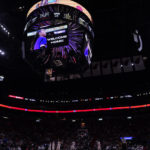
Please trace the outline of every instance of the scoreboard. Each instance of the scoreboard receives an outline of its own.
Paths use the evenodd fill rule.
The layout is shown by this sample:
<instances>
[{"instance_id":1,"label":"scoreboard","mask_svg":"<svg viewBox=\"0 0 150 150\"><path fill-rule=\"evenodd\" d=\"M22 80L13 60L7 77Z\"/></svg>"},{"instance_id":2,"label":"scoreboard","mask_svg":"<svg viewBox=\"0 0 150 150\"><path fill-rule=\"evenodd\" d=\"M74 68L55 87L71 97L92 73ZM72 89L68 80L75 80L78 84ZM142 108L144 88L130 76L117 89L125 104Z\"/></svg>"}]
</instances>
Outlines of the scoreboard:
<instances>
[{"instance_id":1,"label":"scoreboard","mask_svg":"<svg viewBox=\"0 0 150 150\"><path fill-rule=\"evenodd\" d=\"M94 38L93 23L90 13L82 6L74 1L68 0L51 0L44 4L40 2L36 3L29 11L27 15L26 24L24 29L25 51L25 58L35 71L41 74L48 71L46 70L50 70L56 75L65 75L71 73L77 73L86 71L86 68L90 67L92 60L92 47Z\"/></svg>"}]
</instances>

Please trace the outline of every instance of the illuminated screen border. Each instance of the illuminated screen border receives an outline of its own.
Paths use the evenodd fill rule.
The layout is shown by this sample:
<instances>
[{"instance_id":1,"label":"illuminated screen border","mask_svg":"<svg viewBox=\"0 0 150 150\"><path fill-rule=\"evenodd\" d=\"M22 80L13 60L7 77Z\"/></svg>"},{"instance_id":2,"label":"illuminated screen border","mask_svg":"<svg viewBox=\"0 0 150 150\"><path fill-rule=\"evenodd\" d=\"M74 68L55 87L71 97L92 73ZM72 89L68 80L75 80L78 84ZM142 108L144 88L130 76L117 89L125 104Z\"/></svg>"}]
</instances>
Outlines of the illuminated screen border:
<instances>
[{"instance_id":1,"label":"illuminated screen border","mask_svg":"<svg viewBox=\"0 0 150 150\"><path fill-rule=\"evenodd\" d=\"M83 13L89 18L92 23L93 23L93 20L90 14L86 9L87 8L85 8L81 5L78 3L71 0L48 0L48 4L46 5L50 5L57 4L66 5L72 7L73 7L79 10ZM41 1L39 2L38 2L31 7L27 14L27 17L35 10L43 6L40 6L41 5ZM37 5L39 5L39 7L37 8Z\"/></svg>"}]
</instances>

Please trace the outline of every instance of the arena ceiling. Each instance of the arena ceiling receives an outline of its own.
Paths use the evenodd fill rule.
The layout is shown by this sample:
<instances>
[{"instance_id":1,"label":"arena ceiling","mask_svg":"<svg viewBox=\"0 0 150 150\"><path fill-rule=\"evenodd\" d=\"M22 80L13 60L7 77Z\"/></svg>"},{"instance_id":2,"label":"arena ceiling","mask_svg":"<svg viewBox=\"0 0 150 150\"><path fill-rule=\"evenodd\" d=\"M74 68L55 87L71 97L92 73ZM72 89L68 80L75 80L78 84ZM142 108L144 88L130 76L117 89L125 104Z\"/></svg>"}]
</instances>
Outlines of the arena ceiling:
<instances>
[{"instance_id":1,"label":"arena ceiling","mask_svg":"<svg viewBox=\"0 0 150 150\"><path fill-rule=\"evenodd\" d=\"M75 0L79 3L85 7L91 14L93 18L94 22L95 35L94 48L93 52L94 54L94 59L97 60L109 58L113 58L122 56L130 56L131 52L130 42L127 42L130 37L131 32L138 27L142 31L141 35L142 34L147 36L143 38L145 45L145 50L144 55L149 56L149 50L150 46L148 41L150 33L149 25L150 21L150 11L147 4L145 0L104 0L100 1L96 0ZM36 76L34 72L33 73L22 59L21 44L23 37L23 30L25 23L27 13L29 9L34 4L39 0L32 0L28 1L22 0L6 0L1 2L0 7L0 23L4 24L11 34L9 37L0 29L0 47L6 51L7 56L6 54L5 58L1 57L0 64L0 74L5 74L7 82L4 87L11 85L10 87L14 89L20 91L19 86L27 90L29 89L32 90L35 86L40 87L37 91L43 88L47 89L47 85L41 85L42 81L39 81L39 77ZM122 77L121 75L115 77L116 80L114 82L114 77L109 77L104 81L104 77L98 80L100 84L99 85L100 91L103 86L105 89L116 86L117 89L119 84L123 88L124 85L120 84L122 83L127 79L129 81L125 83L127 87L131 84L135 87L135 84L139 83L140 85L144 82L144 86L149 86L148 82L148 73L143 72L138 75L135 73L131 75L131 78L126 75ZM97 82L97 78L95 81L91 80L92 81L87 80L83 81L82 88L86 87L85 90L89 91L95 86L95 82ZM57 85L51 84L53 85L49 85L54 91L57 89ZM64 83L61 83L61 85L58 89L59 91L64 88ZM81 91L77 89L73 86L72 90ZM71 84L67 82L65 83L68 87ZM116 82L121 81L117 86ZM31 82L33 82L33 85L29 86ZM88 84L89 86L84 87ZM135 55L137 54L135 51Z\"/></svg>"}]
</instances>

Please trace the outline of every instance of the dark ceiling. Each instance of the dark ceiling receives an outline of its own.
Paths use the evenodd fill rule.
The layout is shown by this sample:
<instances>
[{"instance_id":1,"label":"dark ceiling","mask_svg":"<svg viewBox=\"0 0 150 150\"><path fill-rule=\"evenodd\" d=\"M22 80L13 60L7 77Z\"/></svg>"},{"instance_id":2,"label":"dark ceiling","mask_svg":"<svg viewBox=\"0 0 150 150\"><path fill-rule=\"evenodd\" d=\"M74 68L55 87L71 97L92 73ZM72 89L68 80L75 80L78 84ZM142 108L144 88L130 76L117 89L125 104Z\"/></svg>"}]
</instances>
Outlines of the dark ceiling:
<instances>
[{"instance_id":1,"label":"dark ceiling","mask_svg":"<svg viewBox=\"0 0 150 150\"><path fill-rule=\"evenodd\" d=\"M131 35L130 35L135 28L138 28L144 36L143 38L145 43L143 55L149 56L148 50L150 49L149 43L149 39L150 31L149 27L150 17L150 10L145 0L110 0L75 0L87 8L93 17L95 34L96 34L94 44L94 59L97 60L109 58L113 58L123 56L138 55L130 46L130 41ZM35 74L21 58L22 53L21 50L21 43L23 39L23 29L25 24L26 16L27 12L32 5L39 0L27 0L29 1L21 0L2 0L0 6L0 23L5 25L12 35L9 37L0 29L0 47L6 51L6 57L0 57L0 74L6 74L6 81L3 87L13 91L20 91L27 90L31 91L35 88L37 93L42 89L46 89L50 88L53 92L57 88L59 92L63 87L64 83L58 83L62 86L54 85L43 84ZM135 78L135 74L132 74L132 79L129 78L128 75L124 77L120 76L115 77L114 81L114 77L110 77L104 81L104 78L93 81L94 80L87 80L83 81L81 88L85 87L85 95L87 90L93 89L97 81L100 82L98 92L105 86L106 90L109 84L110 91L112 86L122 86L121 83L127 80L126 85L127 86L131 84L134 88L138 80L139 83L143 83L143 72ZM148 74L146 74L145 83L149 85L147 82ZM66 82L65 84L70 88L70 83ZM73 91L81 89L76 89L74 85ZM114 84L119 81L119 84ZM77 84L78 83L73 82L73 84ZM84 86L88 83L88 86ZM119 80L121 77L121 82ZM49 92L49 90L46 91Z\"/></svg>"},{"instance_id":2,"label":"dark ceiling","mask_svg":"<svg viewBox=\"0 0 150 150\"><path fill-rule=\"evenodd\" d=\"M129 49L129 44L127 41L133 29L137 28L141 28L146 24L149 22L149 12L148 14L149 9L147 8L146 7L146 3L142 0L114 0L116 1L110 0L105 0L101 1L93 0L95 1L79 0L75 0L87 8L91 14L93 18L94 22L94 27L96 36L95 39L95 47L94 52L96 55L99 54L98 58L105 57L111 57L112 55L116 55L121 56L119 55L123 53L124 55L128 54L127 49ZM23 32L23 28L25 24L25 20L27 12L32 5L38 1L39 0L32 0L28 1L18 0L10 1L6 0L2 2L1 1L0 10L0 22L6 25L10 32L19 40L23 39L22 38ZM112 53L110 49L114 49ZM21 7L24 9L19 9ZM0 38L4 38L3 36Z\"/></svg>"}]
</instances>

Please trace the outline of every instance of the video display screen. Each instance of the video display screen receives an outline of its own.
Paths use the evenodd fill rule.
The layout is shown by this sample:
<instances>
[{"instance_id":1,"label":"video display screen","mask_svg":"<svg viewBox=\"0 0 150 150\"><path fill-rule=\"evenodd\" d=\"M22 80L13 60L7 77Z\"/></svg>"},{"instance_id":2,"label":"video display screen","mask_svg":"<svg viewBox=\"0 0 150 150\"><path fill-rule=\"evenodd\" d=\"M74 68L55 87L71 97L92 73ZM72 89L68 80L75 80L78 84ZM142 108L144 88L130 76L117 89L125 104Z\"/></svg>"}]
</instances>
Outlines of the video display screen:
<instances>
[{"instance_id":1,"label":"video display screen","mask_svg":"<svg viewBox=\"0 0 150 150\"><path fill-rule=\"evenodd\" d=\"M71 22L67 23L69 24L58 25L60 26L48 27L42 26L39 30L33 31L27 33L26 45L26 51L27 57L31 62L33 61L38 64L42 65L46 68L48 67L57 68L58 66L62 66L67 69L69 64L78 65L82 65L82 63L85 63L90 64L91 62L92 54L92 50L91 45L88 34L86 34L85 30L80 26Z\"/></svg>"},{"instance_id":2,"label":"video display screen","mask_svg":"<svg viewBox=\"0 0 150 150\"><path fill-rule=\"evenodd\" d=\"M40 49L40 48L43 44L47 47L48 44L50 46L48 47L53 47L64 46L68 44L68 25L60 25L62 26L55 27L43 28L37 31L29 32L27 33L27 37L30 38L31 38L31 40L35 41L34 45L35 46L31 48L34 50L36 50ZM31 46L33 46L32 44ZM44 38L41 38L42 37Z\"/></svg>"},{"instance_id":3,"label":"video display screen","mask_svg":"<svg viewBox=\"0 0 150 150\"><path fill-rule=\"evenodd\" d=\"M25 33L25 59L32 67L37 73L44 74L49 77L64 76L71 74L82 73L86 71L90 66L92 62L92 57L93 55L92 50L92 46L94 35L93 29L92 28L92 24L90 20L91 19L87 13L84 14L81 10L77 8L68 6L60 4L46 5L35 9L32 13L28 14L28 15L24 31ZM85 9L82 10L86 12Z\"/></svg>"},{"instance_id":4,"label":"video display screen","mask_svg":"<svg viewBox=\"0 0 150 150\"><path fill-rule=\"evenodd\" d=\"M94 77L138 71L146 70L145 64L147 57L144 56L145 51L145 46L143 33L143 29L140 24L136 26L130 23L126 24L126 21L122 14L107 16L109 14L107 13L100 15L100 21L96 21L96 27L93 23L93 20L90 14L84 7L77 3L70 0L48 0L47 3L41 3L44 1L40 1L33 6L29 11L27 15L27 18L24 30L25 37L24 40L25 43L24 52L25 50L24 57L33 69L37 72L44 75L45 81L62 81L70 79L77 79L89 77ZM95 40L94 27L97 38ZM144 32L147 32L146 28ZM92 49L94 44L94 50Z\"/></svg>"}]
</instances>

